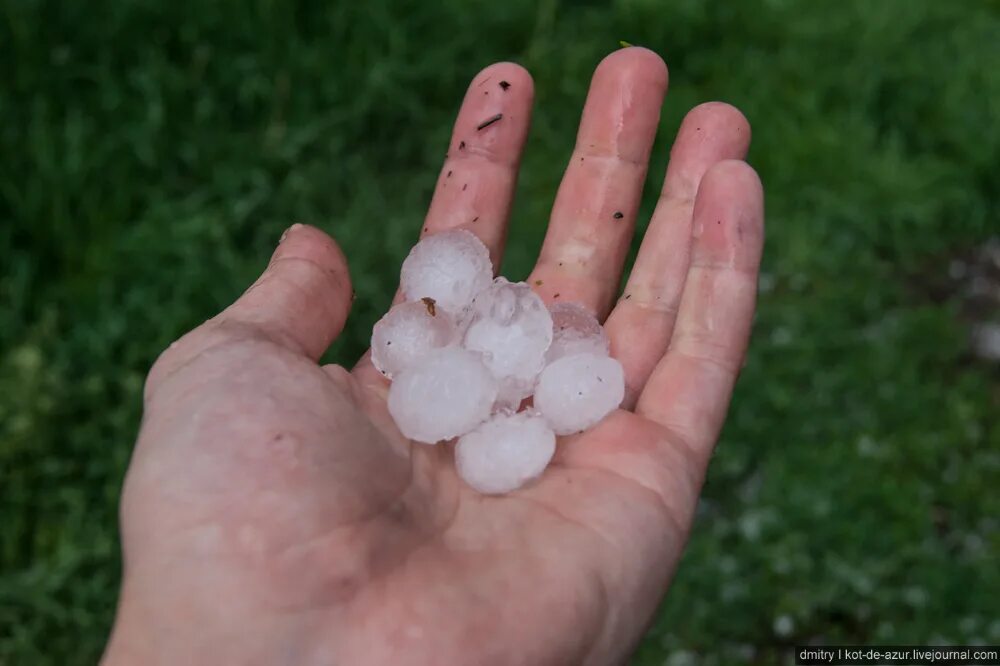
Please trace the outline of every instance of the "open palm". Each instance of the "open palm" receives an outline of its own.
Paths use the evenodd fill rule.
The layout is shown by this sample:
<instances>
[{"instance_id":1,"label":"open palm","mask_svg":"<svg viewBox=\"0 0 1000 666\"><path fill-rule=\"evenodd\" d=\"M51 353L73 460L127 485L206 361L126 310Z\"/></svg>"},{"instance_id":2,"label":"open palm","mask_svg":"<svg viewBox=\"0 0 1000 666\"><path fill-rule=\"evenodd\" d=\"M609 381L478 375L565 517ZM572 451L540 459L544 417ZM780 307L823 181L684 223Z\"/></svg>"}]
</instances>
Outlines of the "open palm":
<instances>
[{"instance_id":1,"label":"open palm","mask_svg":"<svg viewBox=\"0 0 1000 666\"><path fill-rule=\"evenodd\" d=\"M545 243L529 282L545 300L582 302L604 320L614 354L626 369L625 405L584 434L561 439L554 461L539 481L506 496L486 497L472 491L455 475L450 445L426 446L404 440L385 409L387 383L365 357L352 371L316 362L343 327L353 298L345 258L332 240L314 227L289 228L262 277L233 305L171 346L154 365L147 382L144 419L122 497L122 524L125 570L116 626L104 659L107 664L612 664L626 659L652 616L682 551L703 477L744 355L753 311L762 238L762 190L754 171L742 161L749 143L749 126L738 110L720 103L705 104L688 113L674 144L663 190L624 292L618 290L668 78L661 58L644 49L627 48L606 57L594 75L573 154L557 196ZM462 226L486 242L498 267L533 95L531 77L517 65L500 62L475 76L462 107L422 233Z\"/></svg>"}]
</instances>

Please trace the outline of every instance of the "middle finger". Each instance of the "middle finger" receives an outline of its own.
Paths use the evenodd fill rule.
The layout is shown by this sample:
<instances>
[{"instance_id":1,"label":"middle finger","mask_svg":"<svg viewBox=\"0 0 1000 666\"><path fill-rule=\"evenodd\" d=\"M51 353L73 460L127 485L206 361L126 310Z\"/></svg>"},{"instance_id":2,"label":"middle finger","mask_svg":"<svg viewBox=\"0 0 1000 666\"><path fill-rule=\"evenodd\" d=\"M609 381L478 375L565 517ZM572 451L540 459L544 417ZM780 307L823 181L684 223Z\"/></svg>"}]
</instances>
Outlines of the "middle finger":
<instances>
[{"instance_id":1,"label":"middle finger","mask_svg":"<svg viewBox=\"0 0 1000 666\"><path fill-rule=\"evenodd\" d=\"M631 239L668 77L665 64L657 54L644 48L632 47L614 52L603 60L595 71L581 120L576 146L557 194L545 240L537 263L528 282L549 302L579 302L603 319L616 295L623 265Z\"/></svg>"}]
</instances>

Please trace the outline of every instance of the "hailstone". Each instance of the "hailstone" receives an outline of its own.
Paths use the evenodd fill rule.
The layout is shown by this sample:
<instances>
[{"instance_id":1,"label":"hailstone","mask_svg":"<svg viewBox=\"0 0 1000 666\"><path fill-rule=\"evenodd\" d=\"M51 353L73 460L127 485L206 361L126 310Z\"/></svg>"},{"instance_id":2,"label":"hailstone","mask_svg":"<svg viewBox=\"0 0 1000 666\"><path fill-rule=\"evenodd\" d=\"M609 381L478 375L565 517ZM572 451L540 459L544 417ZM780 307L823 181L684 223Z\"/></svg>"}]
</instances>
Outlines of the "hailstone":
<instances>
[{"instance_id":1,"label":"hailstone","mask_svg":"<svg viewBox=\"0 0 1000 666\"><path fill-rule=\"evenodd\" d=\"M408 302L395 305L374 326L371 340L372 362L381 373L390 378L417 362L433 349L447 346L456 342L458 331L453 317L441 308L437 308L435 302L429 298L423 301Z\"/></svg>"},{"instance_id":2,"label":"hailstone","mask_svg":"<svg viewBox=\"0 0 1000 666\"><path fill-rule=\"evenodd\" d=\"M534 406L545 418L556 434L566 435L582 431L595 424L620 405L624 397L624 374L621 364L614 358L587 353L563 357L547 366L540 375L534 395Z\"/></svg>"},{"instance_id":3,"label":"hailstone","mask_svg":"<svg viewBox=\"0 0 1000 666\"><path fill-rule=\"evenodd\" d=\"M553 336L552 318L540 297L526 283L512 283L499 276L489 288L476 296L471 305L462 345L467 349L482 353L484 362L500 383L501 403L514 406L531 393L538 375L545 363L545 355Z\"/></svg>"},{"instance_id":4,"label":"hailstone","mask_svg":"<svg viewBox=\"0 0 1000 666\"><path fill-rule=\"evenodd\" d=\"M487 248L474 234L465 230L450 230L429 236L417 243L403 262L401 273L401 288L406 301L416 301L426 297L434 300L437 306L449 312L456 313L469 304L478 293L489 286L493 276L493 269Z\"/></svg>"},{"instance_id":5,"label":"hailstone","mask_svg":"<svg viewBox=\"0 0 1000 666\"><path fill-rule=\"evenodd\" d=\"M410 439L431 444L458 436L469 431L488 418L497 396L497 382L482 361L480 355L456 346L433 349L416 363L395 376L389 390L387 403L389 411L401 433Z\"/></svg>"},{"instance_id":6,"label":"hailstone","mask_svg":"<svg viewBox=\"0 0 1000 666\"><path fill-rule=\"evenodd\" d=\"M604 329L592 313L577 303L566 302L552 305L549 309L553 323L553 339L546 355L546 362L550 363L563 357L580 353L592 353L599 356L607 356L609 352L609 341Z\"/></svg>"},{"instance_id":7,"label":"hailstone","mask_svg":"<svg viewBox=\"0 0 1000 666\"><path fill-rule=\"evenodd\" d=\"M554 433L539 415L528 412L511 414L498 414L459 439L455 451L456 470L463 480L480 493L495 494L510 492L522 486L540 475L553 457L556 442Z\"/></svg>"}]
</instances>

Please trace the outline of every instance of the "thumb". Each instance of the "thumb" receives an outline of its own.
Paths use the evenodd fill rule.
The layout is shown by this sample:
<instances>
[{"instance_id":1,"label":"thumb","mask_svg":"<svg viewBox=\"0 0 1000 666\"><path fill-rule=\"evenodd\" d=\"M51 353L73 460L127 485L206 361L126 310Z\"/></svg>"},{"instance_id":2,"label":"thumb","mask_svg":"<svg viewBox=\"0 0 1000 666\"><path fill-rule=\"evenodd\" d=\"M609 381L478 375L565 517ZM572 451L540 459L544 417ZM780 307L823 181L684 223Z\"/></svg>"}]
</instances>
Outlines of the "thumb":
<instances>
[{"instance_id":1,"label":"thumb","mask_svg":"<svg viewBox=\"0 0 1000 666\"><path fill-rule=\"evenodd\" d=\"M258 280L233 304L216 317L188 333L162 353L149 372L145 388L147 401L158 385L179 368L208 348L232 336L234 331L250 332L317 361L342 330L350 309L353 295L346 259L338 246L327 234L311 226L295 224L283 234L268 266Z\"/></svg>"},{"instance_id":2,"label":"thumb","mask_svg":"<svg viewBox=\"0 0 1000 666\"><path fill-rule=\"evenodd\" d=\"M246 325L257 328L268 337L317 361L343 329L354 298L346 258L334 240L323 231L307 225L295 224L284 233L266 269L257 281L232 305L220 314L218 319Z\"/></svg>"}]
</instances>

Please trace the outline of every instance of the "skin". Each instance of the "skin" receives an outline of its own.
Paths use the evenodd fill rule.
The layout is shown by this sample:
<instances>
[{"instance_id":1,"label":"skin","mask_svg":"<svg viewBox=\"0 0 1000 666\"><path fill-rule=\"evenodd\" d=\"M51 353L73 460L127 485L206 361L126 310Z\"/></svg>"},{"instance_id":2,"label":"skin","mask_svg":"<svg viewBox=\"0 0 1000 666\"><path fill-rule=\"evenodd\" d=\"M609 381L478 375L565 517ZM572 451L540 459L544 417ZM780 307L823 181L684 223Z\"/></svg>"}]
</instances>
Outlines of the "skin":
<instances>
[{"instance_id":1,"label":"skin","mask_svg":"<svg viewBox=\"0 0 1000 666\"><path fill-rule=\"evenodd\" d=\"M287 230L261 278L229 308L171 345L157 360L146 381L143 422L123 490L121 516L125 568L117 616L103 664L616 664L628 659L662 598L685 545L703 479L748 343L763 236L763 196L759 178L744 161L751 129L739 110L718 102L691 109L674 142L662 192L624 292L617 293L667 84L667 69L656 53L628 47L606 57L594 74L576 145L555 200L547 236L529 281L546 300L579 301L600 316L627 374L625 404L586 433L561 439L554 462L538 482L506 496L479 496L456 478L450 445L428 446L408 442L395 429L385 407L387 384L365 357L352 370L316 362L343 328L353 298L346 259L332 238L317 229L297 224ZM498 63L476 75L464 100L423 230L424 235L459 226L478 234L498 266L533 98L532 78L516 64ZM481 131L475 126L498 112L504 118Z\"/></svg>"}]
</instances>

